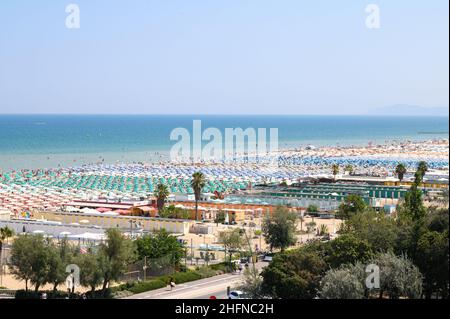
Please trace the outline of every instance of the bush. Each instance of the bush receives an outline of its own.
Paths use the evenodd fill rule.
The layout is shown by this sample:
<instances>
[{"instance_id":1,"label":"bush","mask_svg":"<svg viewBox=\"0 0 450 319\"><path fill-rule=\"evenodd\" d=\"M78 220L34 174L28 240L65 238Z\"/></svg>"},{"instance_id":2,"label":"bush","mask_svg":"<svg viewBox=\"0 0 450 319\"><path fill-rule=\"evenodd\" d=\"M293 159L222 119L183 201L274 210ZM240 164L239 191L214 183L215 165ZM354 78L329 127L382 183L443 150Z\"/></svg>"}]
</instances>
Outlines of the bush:
<instances>
[{"instance_id":1,"label":"bush","mask_svg":"<svg viewBox=\"0 0 450 319\"><path fill-rule=\"evenodd\" d=\"M107 299L112 298L113 294L116 292L121 290L120 286L114 286L116 287L108 288L106 290L104 294L102 290L97 290L93 292L92 291L86 292L86 297L89 299Z\"/></svg>"},{"instance_id":2,"label":"bush","mask_svg":"<svg viewBox=\"0 0 450 319\"><path fill-rule=\"evenodd\" d=\"M219 270L225 273L230 271L230 269L229 264L225 262L221 262L221 263L214 264L209 266L209 268L215 270Z\"/></svg>"},{"instance_id":3,"label":"bush","mask_svg":"<svg viewBox=\"0 0 450 319\"><path fill-rule=\"evenodd\" d=\"M172 276L176 284L179 284L196 280L201 279L202 279L202 277L200 273L191 271L192 272L176 273L172 275L174 276Z\"/></svg>"},{"instance_id":4,"label":"bush","mask_svg":"<svg viewBox=\"0 0 450 319\"><path fill-rule=\"evenodd\" d=\"M216 275L218 271L216 270L214 270L208 267L201 267L196 271L202 278L206 278L211 277Z\"/></svg>"},{"instance_id":5,"label":"bush","mask_svg":"<svg viewBox=\"0 0 450 319\"><path fill-rule=\"evenodd\" d=\"M15 299L40 299L43 293L47 293L47 299L63 299L67 297L67 292L63 291L41 291L37 292L30 290L29 291L23 290L17 290L15 294ZM72 299L74 299L79 298L79 294L75 293L70 295Z\"/></svg>"},{"instance_id":6,"label":"bush","mask_svg":"<svg viewBox=\"0 0 450 319\"><path fill-rule=\"evenodd\" d=\"M47 298L50 299L65 299L63 298L67 297L68 293L64 291L60 291L56 290L58 291L50 291L46 292L47 294ZM75 293L70 295L74 296L76 299L79 295L77 293Z\"/></svg>"},{"instance_id":7,"label":"bush","mask_svg":"<svg viewBox=\"0 0 450 319\"><path fill-rule=\"evenodd\" d=\"M17 290L15 294L15 299L40 299L40 294L39 292L22 290Z\"/></svg>"},{"instance_id":8,"label":"bush","mask_svg":"<svg viewBox=\"0 0 450 319\"><path fill-rule=\"evenodd\" d=\"M365 298L365 292L364 281L357 275L362 272L364 275L364 268L359 265L358 266L348 265L338 269L329 269L321 281L321 286L319 294L322 299L361 299Z\"/></svg>"},{"instance_id":9,"label":"bush","mask_svg":"<svg viewBox=\"0 0 450 319\"><path fill-rule=\"evenodd\" d=\"M166 282L165 282L160 279L155 279L153 280L147 281L134 284L133 286L128 289L123 289L129 291L134 294L145 292L151 290L162 288L166 286Z\"/></svg>"},{"instance_id":10,"label":"bush","mask_svg":"<svg viewBox=\"0 0 450 319\"><path fill-rule=\"evenodd\" d=\"M109 288L108 288L105 296L99 291L91 292L87 293L88 298L122 298L130 295L144 292L156 289L162 288L168 285L169 279L171 277L176 284L180 284L214 276L228 271L226 263L220 263L206 267L201 267L194 271L177 272L171 275L161 276L142 282L127 282L123 284Z\"/></svg>"}]
</instances>

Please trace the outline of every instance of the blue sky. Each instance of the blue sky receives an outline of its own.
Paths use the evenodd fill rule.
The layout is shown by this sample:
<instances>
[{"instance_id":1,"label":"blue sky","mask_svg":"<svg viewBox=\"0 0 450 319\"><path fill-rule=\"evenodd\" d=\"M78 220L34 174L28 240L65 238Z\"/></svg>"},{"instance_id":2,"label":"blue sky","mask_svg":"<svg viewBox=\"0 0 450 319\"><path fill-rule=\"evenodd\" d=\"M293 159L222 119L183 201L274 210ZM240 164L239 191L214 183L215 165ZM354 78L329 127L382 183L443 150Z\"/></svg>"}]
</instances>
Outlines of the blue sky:
<instances>
[{"instance_id":1,"label":"blue sky","mask_svg":"<svg viewBox=\"0 0 450 319\"><path fill-rule=\"evenodd\" d=\"M427 107L448 106L449 85L448 0L421 1L411 0L382 1L318 0L314 1L286 0L136 0L124 1L102 0L28 0L1 0L0 5L0 113L69 113L268 114L362 114L386 105L409 104ZM378 4L381 10L381 29L367 29L365 6L370 3ZM80 8L80 29L67 29L65 6L75 2Z\"/></svg>"}]
</instances>

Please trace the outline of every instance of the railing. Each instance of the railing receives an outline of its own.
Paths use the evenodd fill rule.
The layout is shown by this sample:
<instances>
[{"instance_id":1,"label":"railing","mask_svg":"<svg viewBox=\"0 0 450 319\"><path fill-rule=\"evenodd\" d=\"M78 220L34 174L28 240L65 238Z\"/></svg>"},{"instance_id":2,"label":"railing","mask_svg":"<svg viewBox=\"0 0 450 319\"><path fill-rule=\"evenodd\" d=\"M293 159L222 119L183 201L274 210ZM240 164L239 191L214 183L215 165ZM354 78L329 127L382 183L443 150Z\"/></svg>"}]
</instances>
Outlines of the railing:
<instances>
[{"instance_id":1,"label":"railing","mask_svg":"<svg viewBox=\"0 0 450 319\"><path fill-rule=\"evenodd\" d=\"M10 298L10 297L14 298L15 296L16 290L4 289L0 289L0 299L5 297Z\"/></svg>"}]
</instances>

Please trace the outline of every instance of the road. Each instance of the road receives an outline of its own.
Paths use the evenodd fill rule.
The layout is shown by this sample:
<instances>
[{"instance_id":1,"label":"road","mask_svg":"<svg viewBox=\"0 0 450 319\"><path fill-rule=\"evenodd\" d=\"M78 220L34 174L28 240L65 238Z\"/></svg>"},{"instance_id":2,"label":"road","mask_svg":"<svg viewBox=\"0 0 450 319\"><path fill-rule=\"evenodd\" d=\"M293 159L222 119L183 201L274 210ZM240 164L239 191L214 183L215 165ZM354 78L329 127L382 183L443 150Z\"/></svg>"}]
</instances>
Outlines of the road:
<instances>
[{"instance_id":1,"label":"road","mask_svg":"<svg viewBox=\"0 0 450 319\"><path fill-rule=\"evenodd\" d=\"M213 295L218 299L227 299L227 288L229 285L232 289L241 284L243 280L243 274L234 273L232 274L225 274L199 280L177 285L171 292L168 287L137 294L136 294L126 298L127 299L209 299L209 297ZM262 265L258 263L256 268L261 269Z\"/></svg>"},{"instance_id":2,"label":"road","mask_svg":"<svg viewBox=\"0 0 450 319\"><path fill-rule=\"evenodd\" d=\"M233 287L242 282L243 276L238 274L226 274L199 280L177 285L171 291L168 287L133 295L126 299L208 299L212 294L221 300L227 298L226 291L227 293L227 286Z\"/></svg>"}]
</instances>

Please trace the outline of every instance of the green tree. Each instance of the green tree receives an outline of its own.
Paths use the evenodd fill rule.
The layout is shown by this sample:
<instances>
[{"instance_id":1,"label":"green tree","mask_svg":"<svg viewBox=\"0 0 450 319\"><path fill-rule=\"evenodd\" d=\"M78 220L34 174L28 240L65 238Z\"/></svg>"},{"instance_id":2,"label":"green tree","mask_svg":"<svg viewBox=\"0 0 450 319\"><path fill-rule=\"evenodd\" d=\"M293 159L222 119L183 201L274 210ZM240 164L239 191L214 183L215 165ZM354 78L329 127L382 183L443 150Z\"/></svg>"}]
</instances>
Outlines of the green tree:
<instances>
[{"instance_id":1,"label":"green tree","mask_svg":"<svg viewBox=\"0 0 450 319\"><path fill-rule=\"evenodd\" d=\"M297 216L294 212L289 212L287 209L278 207L273 213L273 214L265 219L262 228L263 233L266 241L269 245L271 250L274 248L278 248L284 251L288 247L295 244L297 242L296 235L297 220Z\"/></svg>"},{"instance_id":2,"label":"green tree","mask_svg":"<svg viewBox=\"0 0 450 319\"><path fill-rule=\"evenodd\" d=\"M58 244L49 241L47 245L48 255L48 271L47 275L46 282L53 284L53 290L56 291L58 286L59 285L64 282L67 277L66 268L70 263L71 265L75 253L74 249L70 245L67 239L63 238Z\"/></svg>"},{"instance_id":3,"label":"green tree","mask_svg":"<svg viewBox=\"0 0 450 319\"><path fill-rule=\"evenodd\" d=\"M33 252L31 255L31 265L32 273L30 281L35 287L35 291L37 292L41 286L45 285L48 281L48 274L50 270L48 242L43 236L39 235L32 235L32 246Z\"/></svg>"},{"instance_id":4,"label":"green tree","mask_svg":"<svg viewBox=\"0 0 450 319\"><path fill-rule=\"evenodd\" d=\"M39 291L39 287L47 283L49 268L49 252L46 239L41 235L23 235L14 240L11 250L11 259L12 272L17 279L20 279L25 281L26 290L28 290L28 282L35 286L35 291Z\"/></svg>"},{"instance_id":5,"label":"green tree","mask_svg":"<svg viewBox=\"0 0 450 319\"><path fill-rule=\"evenodd\" d=\"M386 252L395 250L398 240L399 227L397 226L396 221L383 213L378 213L374 211L366 211L362 213L353 215L349 220L345 221L344 226L343 233L348 233L353 235L357 238L370 244L374 252Z\"/></svg>"},{"instance_id":6,"label":"green tree","mask_svg":"<svg viewBox=\"0 0 450 319\"><path fill-rule=\"evenodd\" d=\"M366 297L365 292L364 281L357 273L361 273L362 265L359 264L355 266L350 264L340 268L328 270L321 281L319 295L323 299L363 299Z\"/></svg>"},{"instance_id":7,"label":"green tree","mask_svg":"<svg viewBox=\"0 0 450 319\"><path fill-rule=\"evenodd\" d=\"M347 164L344 169L344 171L348 172L350 175L352 174L354 170L353 165L349 164Z\"/></svg>"},{"instance_id":8,"label":"green tree","mask_svg":"<svg viewBox=\"0 0 450 319\"><path fill-rule=\"evenodd\" d=\"M229 262L231 263L233 253L239 251L245 244L244 238L243 238L241 230L237 228L234 229L230 231L225 231L220 233L218 241L223 245L225 250L225 254L229 253Z\"/></svg>"},{"instance_id":9,"label":"green tree","mask_svg":"<svg viewBox=\"0 0 450 319\"><path fill-rule=\"evenodd\" d=\"M317 205L311 204L309 206L308 204L307 211L309 213L314 213L319 212L319 209Z\"/></svg>"},{"instance_id":10,"label":"green tree","mask_svg":"<svg viewBox=\"0 0 450 319\"><path fill-rule=\"evenodd\" d=\"M414 185L406 192L404 200L403 205L400 206L398 210L398 214L411 219L413 221L418 222L422 222L426 215L426 209L423 204L422 191Z\"/></svg>"},{"instance_id":11,"label":"green tree","mask_svg":"<svg viewBox=\"0 0 450 319\"><path fill-rule=\"evenodd\" d=\"M169 234L166 230L162 229L162 230L154 234L149 234L139 238L135 241L136 245L138 258L141 260L145 258L149 258L151 260L162 260L161 257L168 262L167 266L178 267L180 264L181 259L184 255L184 248L183 244L178 241L176 237Z\"/></svg>"},{"instance_id":12,"label":"green tree","mask_svg":"<svg viewBox=\"0 0 450 319\"><path fill-rule=\"evenodd\" d=\"M15 278L21 280L25 281L25 290L29 291L28 290L28 284L32 278L33 270L33 260L34 256L33 237L29 235L24 235L16 238L13 243L11 249L10 263L11 267L11 271Z\"/></svg>"},{"instance_id":13,"label":"green tree","mask_svg":"<svg viewBox=\"0 0 450 319\"><path fill-rule=\"evenodd\" d=\"M322 236L327 235L329 234L329 230L327 226L328 225L322 224L321 223L319 230L319 235Z\"/></svg>"},{"instance_id":14,"label":"green tree","mask_svg":"<svg viewBox=\"0 0 450 319\"><path fill-rule=\"evenodd\" d=\"M0 265L1 267L2 258L3 244L6 240L14 235L14 231L8 227L6 226L1 228L0 229Z\"/></svg>"},{"instance_id":15,"label":"green tree","mask_svg":"<svg viewBox=\"0 0 450 319\"><path fill-rule=\"evenodd\" d=\"M447 208L444 209L440 208L430 207L427 214L426 219L426 225L429 231L435 231L441 233L448 232L449 230L449 209Z\"/></svg>"},{"instance_id":16,"label":"green tree","mask_svg":"<svg viewBox=\"0 0 450 319\"><path fill-rule=\"evenodd\" d=\"M424 293L426 298L428 299L432 297L433 293L437 293L441 298L448 298L449 276L449 243L448 232L441 233L434 231L428 231L419 238L417 246L416 263L424 277Z\"/></svg>"},{"instance_id":17,"label":"green tree","mask_svg":"<svg viewBox=\"0 0 450 319\"><path fill-rule=\"evenodd\" d=\"M307 233L313 233L315 230L317 224L313 221L312 221L308 223L306 223L307 231Z\"/></svg>"},{"instance_id":18,"label":"green tree","mask_svg":"<svg viewBox=\"0 0 450 319\"><path fill-rule=\"evenodd\" d=\"M424 161L420 161L418 164L417 170L415 176L415 183L418 187L421 182L422 182L425 175L428 170L428 164Z\"/></svg>"},{"instance_id":19,"label":"green tree","mask_svg":"<svg viewBox=\"0 0 450 319\"><path fill-rule=\"evenodd\" d=\"M358 213L360 213L366 210L367 206L363 199L358 195L353 194L349 194L345 199L344 202L340 204L339 209L336 215L337 218L345 219L349 219L350 218L354 215Z\"/></svg>"},{"instance_id":20,"label":"green tree","mask_svg":"<svg viewBox=\"0 0 450 319\"><path fill-rule=\"evenodd\" d=\"M403 163L399 163L399 165L398 163L395 169L395 172L400 182L403 180L404 176L404 174L408 171Z\"/></svg>"},{"instance_id":21,"label":"green tree","mask_svg":"<svg viewBox=\"0 0 450 319\"><path fill-rule=\"evenodd\" d=\"M201 172L195 172L192 177L191 186L192 187L194 191L195 201L195 209L196 213L195 214L196 220L198 220L198 202L200 199L201 193L203 188L206 184L206 180L205 175Z\"/></svg>"},{"instance_id":22,"label":"green tree","mask_svg":"<svg viewBox=\"0 0 450 319\"><path fill-rule=\"evenodd\" d=\"M291 299L311 299L316 297L321 278L326 270L326 264L320 256L316 253L302 249L296 249L279 253L275 256L270 264L264 268L261 274L263 278L262 289L263 294L274 298Z\"/></svg>"},{"instance_id":23,"label":"green tree","mask_svg":"<svg viewBox=\"0 0 450 319\"><path fill-rule=\"evenodd\" d=\"M408 259L404 257L398 257L390 252L377 255L369 263L379 266L380 282L379 297L381 298L386 295L388 295L390 299L397 299L401 297L416 298L420 298L422 291L422 276L418 268Z\"/></svg>"},{"instance_id":24,"label":"green tree","mask_svg":"<svg viewBox=\"0 0 450 319\"><path fill-rule=\"evenodd\" d=\"M93 293L96 288L102 284L103 280L103 275L102 271L100 267L98 255L93 252L88 252L90 253L80 254L75 258L74 263L78 265L80 269L80 282L83 287L90 288Z\"/></svg>"},{"instance_id":25,"label":"green tree","mask_svg":"<svg viewBox=\"0 0 450 319\"><path fill-rule=\"evenodd\" d=\"M326 244L326 256L325 260L331 268L337 268L344 265L349 264L354 264L358 262L365 263L373 257L372 249L369 243L365 240L360 239L355 236L351 234L344 234Z\"/></svg>"},{"instance_id":26,"label":"green tree","mask_svg":"<svg viewBox=\"0 0 450 319\"><path fill-rule=\"evenodd\" d=\"M249 267L244 270L244 277L243 284L237 288L245 294L247 298L254 299L261 299L265 297L265 294L263 293L262 286L263 280L259 273L258 269L255 267Z\"/></svg>"},{"instance_id":27,"label":"green tree","mask_svg":"<svg viewBox=\"0 0 450 319\"><path fill-rule=\"evenodd\" d=\"M177 207L173 205L169 205L169 206L162 208L160 212L159 211L159 216L164 218L183 219L188 219L190 215L188 211L188 210L185 209L180 207Z\"/></svg>"},{"instance_id":28,"label":"green tree","mask_svg":"<svg viewBox=\"0 0 450 319\"><path fill-rule=\"evenodd\" d=\"M118 229L113 228L106 230L106 241L99 246L98 254L99 268L101 269L103 281L102 289L104 294L111 281L119 279L127 269L128 264L133 260L134 255L133 246L131 240L125 238Z\"/></svg>"},{"instance_id":29,"label":"green tree","mask_svg":"<svg viewBox=\"0 0 450 319\"><path fill-rule=\"evenodd\" d=\"M170 194L169 190L167 185L160 183L159 183L156 188L154 195L156 197L158 213L159 214L162 212L167 198Z\"/></svg>"},{"instance_id":30,"label":"green tree","mask_svg":"<svg viewBox=\"0 0 450 319\"><path fill-rule=\"evenodd\" d=\"M218 227L219 223L224 223L225 221L225 212L221 210L219 210L216 214L214 221Z\"/></svg>"},{"instance_id":31,"label":"green tree","mask_svg":"<svg viewBox=\"0 0 450 319\"><path fill-rule=\"evenodd\" d=\"M13 230L6 226L1 228L0 229L0 274L3 270L3 245L5 241L9 238L13 236L14 233Z\"/></svg>"},{"instance_id":32,"label":"green tree","mask_svg":"<svg viewBox=\"0 0 450 319\"><path fill-rule=\"evenodd\" d=\"M332 164L331 168L332 172L332 174L335 181L336 179L336 177L339 173L339 165L337 164Z\"/></svg>"}]
</instances>

